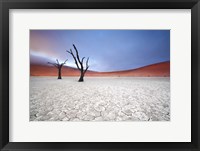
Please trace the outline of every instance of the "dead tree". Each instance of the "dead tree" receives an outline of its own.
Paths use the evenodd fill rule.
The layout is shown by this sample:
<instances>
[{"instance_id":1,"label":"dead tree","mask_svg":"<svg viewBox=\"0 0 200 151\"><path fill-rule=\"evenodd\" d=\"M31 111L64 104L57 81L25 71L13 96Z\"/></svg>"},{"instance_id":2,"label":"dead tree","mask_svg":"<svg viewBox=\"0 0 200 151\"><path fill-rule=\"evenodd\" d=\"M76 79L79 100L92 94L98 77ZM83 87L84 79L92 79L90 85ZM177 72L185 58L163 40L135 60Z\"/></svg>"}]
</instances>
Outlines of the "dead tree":
<instances>
[{"instance_id":1,"label":"dead tree","mask_svg":"<svg viewBox=\"0 0 200 151\"><path fill-rule=\"evenodd\" d=\"M66 61L60 64L58 60L59 59L56 59L56 63L54 63L48 62L48 64L54 65L58 70L58 79L62 79L61 74L61 70L64 64L65 64L67 60L64 60Z\"/></svg>"},{"instance_id":2,"label":"dead tree","mask_svg":"<svg viewBox=\"0 0 200 151\"><path fill-rule=\"evenodd\" d=\"M85 70L83 65L84 61L85 57L84 57L81 59L80 59L77 48L76 48L74 44L73 43L74 50L75 48L76 56L74 54L71 48L70 51L66 51L70 54L71 54L74 60L77 67L80 72L80 77L78 81L79 82L83 82L84 80L84 76L87 71L89 67L88 63L89 59L89 56L86 61L86 65Z\"/></svg>"}]
</instances>

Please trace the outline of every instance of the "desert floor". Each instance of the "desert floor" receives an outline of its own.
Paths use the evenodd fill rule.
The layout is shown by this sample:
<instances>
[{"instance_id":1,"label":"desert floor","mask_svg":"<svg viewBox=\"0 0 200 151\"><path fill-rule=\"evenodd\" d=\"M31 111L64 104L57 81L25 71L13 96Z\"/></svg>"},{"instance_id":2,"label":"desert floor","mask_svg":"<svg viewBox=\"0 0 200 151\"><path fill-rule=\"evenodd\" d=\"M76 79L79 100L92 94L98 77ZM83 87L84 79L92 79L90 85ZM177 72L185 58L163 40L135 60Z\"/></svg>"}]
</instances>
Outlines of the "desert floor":
<instances>
[{"instance_id":1,"label":"desert floor","mask_svg":"<svg viewBox=\"0 0 200 151\"><path fill-rule=\"evenodd\" d=\"M151 77L142 78L132 77L85 77L85 82L77 82L79 77L65 77L61 80L57 80L56 77L30 77L30 121L170 121L170 78L168 77L161 78Z\"/></svg>"}]
</instances>

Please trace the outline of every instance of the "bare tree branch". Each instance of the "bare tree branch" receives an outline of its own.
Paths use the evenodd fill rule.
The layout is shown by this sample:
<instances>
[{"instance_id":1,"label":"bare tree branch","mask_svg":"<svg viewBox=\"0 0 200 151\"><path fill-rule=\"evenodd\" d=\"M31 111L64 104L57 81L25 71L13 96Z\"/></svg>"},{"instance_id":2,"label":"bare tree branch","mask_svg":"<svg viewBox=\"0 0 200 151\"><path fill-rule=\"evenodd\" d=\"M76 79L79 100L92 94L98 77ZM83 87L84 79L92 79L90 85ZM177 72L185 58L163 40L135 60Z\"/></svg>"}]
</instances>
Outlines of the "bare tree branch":
<instances>
[{"instance_id":1,"label":"bare tree branch","mask_svg":"<svg viewBox=\"0 0 200 151\"><path fill-rule=\"evenodd\" d=\"M73 58L78 69L81 70L76 59L76 58L73 53L71 49L69 50L71 51L66 51L71 54Z\"/></svg>"},{"instance_id":2,"label":"bare tree branch","mask_svg":"<svg viewBox=\"0 0 200 151\"><path fill-rule=\"evenodd\" d=\"M60 65L64 65L68 59L67 59Z\"/></svg>"},{"instance_id":3,"label":"bare tree branch","mask_svg":"<svg viewBox=\"0 0 200 151\"><path fill-rule=\"evenodd\" d=\"M56 63L46 62L49 64L53 65L58 68L58 65Z\"/></svg>"},{"instance_id":4,"label":"bare tree branch","mask_svg":"<svg viewBox=\"0 0 200 151\"><path fill-rule=\"evenodd\" d=\"M85 58L84 56L81 61L82 65Z\"/></svg>"},{"instance_id":5,"label":"bare tree branch","mask_svg":"<svg viewBox=\"0 0 200 151\"><path fill-rule=\"evenodd\" d=\"M85 74L89 67L88 63L89 59L89 58L88 56L86 63L86 68L84 72L84 74Z\"/></svg>"},{"instance_id":6,"label":"bare tree branch","mask_svg":"<svg viewBox=\"0 0 200 151\"><path fill-rule=\"evenodd\" d=\"M78 61L80 64L81 66L81 62L79 56L78 51L74 44L73 45L73 46L76 52L76 56L78 60Z\"/></svg>"},{"instance_id":7,"label":"bare tree branch","mask_svg":"<svg viewBox=\"0 0 200 151\"><path fill-rule=\"evenodd\" d=\"M56 60L57 64L60 65L59 61L58 60L57 58Z\"/></svg>"},{"instance_id":8,"label":"bare tree branch","mask_svg":"<svg viewBox=\"0 0 200 151\"><path fill-rule=\"evenodd\" d=\"M58 63L54 63L48 62L48 64L54 65L58 70L58 79L62 79L61 74L61 69L68 59L67 59L62 63L60 64L57 58L56 61Z\"/></svg>"},{"instance_id":9,"label":"bare tree branch","mask_svg":"<svg viewBox=\"0 0 200 151\"><path fill-rule=\"evenodd\" d=\"M87 67L88 65L89 57L88 56L86 63Z\"/></svg>"},{"instance_id":10,"label":"bare tree branch","mask_svg":"<svg viewBox=\"0 0 200 151\"><path fill-rule=\"evenodd\" d=\"M76 56L74 55L71 49L69 50L71 51L66 51L71 54L74 60L77 67L80 71L81 74L80 75L79 82L83 82L84 80L84 76L89 67L88 63L89 57L87 58L85 70L83 65L85 57L83 57L80 61L80 58L78 52L78 51L75 45L73 43L73 46L75 50Z\"/></svg>"}]
</instances>

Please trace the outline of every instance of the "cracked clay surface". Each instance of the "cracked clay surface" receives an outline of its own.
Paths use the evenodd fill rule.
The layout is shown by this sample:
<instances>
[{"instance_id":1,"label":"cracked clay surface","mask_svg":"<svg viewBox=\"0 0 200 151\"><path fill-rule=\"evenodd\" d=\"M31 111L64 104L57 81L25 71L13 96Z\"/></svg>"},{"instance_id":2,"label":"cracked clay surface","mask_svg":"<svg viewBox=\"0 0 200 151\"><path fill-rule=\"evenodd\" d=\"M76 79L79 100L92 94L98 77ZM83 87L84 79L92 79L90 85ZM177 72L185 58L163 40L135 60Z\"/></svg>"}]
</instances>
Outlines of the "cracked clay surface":
<instances>
[{"instance_id":1,"label":"cracked clay surface","mask_svg":"<svg viewBox=\"0 0 200 151\"><path fill-rule=\"evenodd\" d=\"M30 77L30 121L170 121L170 78L168 77L161 78L151 77L142 78L132 77L85 77L85 82L77 82L78 77L65 77L61 80L57 80L56 77Z\"/></svg>"}]
</instances>

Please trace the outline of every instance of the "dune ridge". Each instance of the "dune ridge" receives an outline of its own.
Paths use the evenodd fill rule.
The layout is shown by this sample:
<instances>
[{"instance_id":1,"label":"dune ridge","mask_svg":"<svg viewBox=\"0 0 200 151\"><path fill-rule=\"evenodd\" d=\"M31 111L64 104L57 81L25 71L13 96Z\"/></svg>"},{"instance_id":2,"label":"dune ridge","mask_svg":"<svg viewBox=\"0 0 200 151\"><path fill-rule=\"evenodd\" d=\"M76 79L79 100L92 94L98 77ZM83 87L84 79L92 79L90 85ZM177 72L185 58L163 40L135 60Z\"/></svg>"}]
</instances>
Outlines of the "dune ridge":
<instances>
[{"instance_id":1,"label":"dune ridge","mask_svg":"<svg viewBox=\"0 0 200 151\"><path fill-rule=\"evenodd\" d=\"M118 77L122 76L127 77L168 77L170 76L170 63L168 60L167 62L163 62L150 65L149 65L135 69L121 71L105 72L101 72L91 71L89 70L87 71L85 76L111 76ZM31 64L30 67L30 76L57 76L57 72L58 72L56 68L52 66L45 65L41 65ZM64 66L62 69L62 76L78 76L80 75L79 70L78 70L75 68Z\"/></svg>"}]
</instances>

